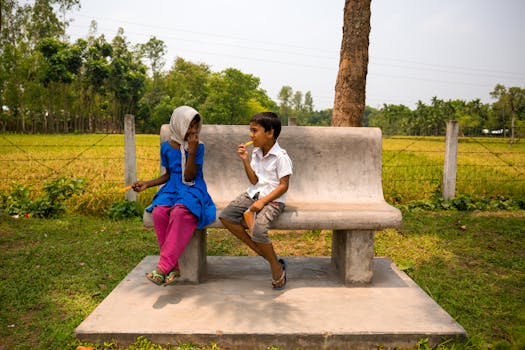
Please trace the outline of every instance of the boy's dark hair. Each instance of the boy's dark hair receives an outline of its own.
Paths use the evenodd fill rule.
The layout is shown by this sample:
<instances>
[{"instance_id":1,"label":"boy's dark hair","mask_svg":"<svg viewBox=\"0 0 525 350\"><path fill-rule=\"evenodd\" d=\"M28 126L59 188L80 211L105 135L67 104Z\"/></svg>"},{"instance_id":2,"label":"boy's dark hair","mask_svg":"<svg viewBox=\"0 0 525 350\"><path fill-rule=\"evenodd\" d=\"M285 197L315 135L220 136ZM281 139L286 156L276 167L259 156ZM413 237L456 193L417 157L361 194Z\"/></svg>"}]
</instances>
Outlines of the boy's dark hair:
<instances>
[{"instance_id":1,"label":"boy's dark hair","mask_svg":"<svg viewBox=\"0 0 525 350\"><path fill-rule=\"evenodd\" d=\"M280 119L276 113L272 112L262 112L254 115L250 121L255 123L263 127L266 132L274 129L274 139L277 139L281 131L281 123Z\"/></svg>"}]
</instances>

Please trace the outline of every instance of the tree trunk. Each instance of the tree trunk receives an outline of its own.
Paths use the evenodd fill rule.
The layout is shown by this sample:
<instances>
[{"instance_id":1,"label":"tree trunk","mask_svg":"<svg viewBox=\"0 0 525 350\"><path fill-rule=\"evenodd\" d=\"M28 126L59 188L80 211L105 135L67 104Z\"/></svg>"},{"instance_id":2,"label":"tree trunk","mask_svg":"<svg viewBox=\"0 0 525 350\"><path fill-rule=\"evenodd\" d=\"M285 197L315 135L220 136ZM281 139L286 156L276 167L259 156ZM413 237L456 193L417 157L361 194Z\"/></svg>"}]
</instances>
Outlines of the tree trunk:
<instances>
[{"instance_id":1,"label":"tree trunk","mask_svg":"<svg viewBox=\"0 0 525 350\"><path fill-rule=\"evenodd\" d=\"M365 105L366 76L367 72L371 9L370 10L371 0L345 0L343 34L340 55L340 60L339 69L336 84L334 105L331 126L361 126Z\"/></svg>"}]
</instances>

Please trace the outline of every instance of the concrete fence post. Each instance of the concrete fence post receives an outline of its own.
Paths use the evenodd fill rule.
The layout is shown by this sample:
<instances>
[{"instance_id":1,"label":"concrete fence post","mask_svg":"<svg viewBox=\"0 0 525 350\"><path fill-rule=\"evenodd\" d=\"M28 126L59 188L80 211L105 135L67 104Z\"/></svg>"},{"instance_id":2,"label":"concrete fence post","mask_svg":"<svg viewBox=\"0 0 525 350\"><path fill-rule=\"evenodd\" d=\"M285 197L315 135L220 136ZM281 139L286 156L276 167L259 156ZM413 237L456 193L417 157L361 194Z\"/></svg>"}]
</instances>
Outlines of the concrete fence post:
<instances>
[{"instance_id":1,"label":"concrete fence post","mask_svg":"<svg viewBox=\"0 0 525 350\"><path fill-rule=\"evenodd\" d=\"M443 185L442 192L443 198L447 200L452 198L455 196L456 184L457 160L458 142L458 135L459 125L457 121L448 121L446 129L446 142L444 162Z\"/></svg>"},{"instance_id":2,"label":"concrete fence post","mask_svg":"<svg viewBox=\"0 0 525 350\"><path fill-rule=\"evenodd\" d=\"M124 132L125 144L124 142L125 150L125 184L130 185L134 183L137 179L136 170L136 153L135 130L134 115L128 114L124 116ZM132 190L128 190L126 193L126 200L135 202L137 200L137 196L136 192Z\"/></svg>"}]
</instances>

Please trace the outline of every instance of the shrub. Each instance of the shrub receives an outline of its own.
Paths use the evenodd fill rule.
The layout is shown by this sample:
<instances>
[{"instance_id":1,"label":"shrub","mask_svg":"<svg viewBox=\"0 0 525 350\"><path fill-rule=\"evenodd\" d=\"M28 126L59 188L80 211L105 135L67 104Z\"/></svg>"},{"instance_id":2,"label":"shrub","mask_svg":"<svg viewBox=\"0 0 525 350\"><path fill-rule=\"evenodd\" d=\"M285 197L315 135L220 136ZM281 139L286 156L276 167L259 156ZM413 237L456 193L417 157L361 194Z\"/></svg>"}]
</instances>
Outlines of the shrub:
<instances>
[{"instance_id":1,"label":"shrub","mask_svg":"<svg viewBox=\"0 0 525 350\"><path fill-rule=\"evenodd\" d=\"M125 200L123 201L119 201L112 204L108 210L106 210L106 214L110 219L117 220L125 219L127 218L142 217L143 209L137 202L134 202Z\"/></svg>"},{"instance_id":2,"label":"shrub","mask_svg":"<svg viewBox=\"0 0 525 350\"><path fill-rule=\"evenodd\" d=\"M404 205L400 205L399 208L403 210L417 210L432 211L445 210L468 211L472 211L515 210L521 210L525 209L525 199L521 198L516 199L503 197L489 198L463 194L456 195L456 197L446 200L441 197L436 195L429 199L416 200Z\"/></svg>"},{"instance_id":3,"label":"shrub","mask_svg":"<svg viewBox=\"0 0 525 350\"><path fill-rule=\"evenodd\" d=\"M10 194L2 194L0 206L1 210L11 216L32 216L42 218L55 218L66 211L66 201L74 195L82 193L85 187L83 179L58 178L47 182L43 186L43 194L35 199L31 199L30 190L26 187L19 184L15 184Z\"/></svg>"}]
</instances>

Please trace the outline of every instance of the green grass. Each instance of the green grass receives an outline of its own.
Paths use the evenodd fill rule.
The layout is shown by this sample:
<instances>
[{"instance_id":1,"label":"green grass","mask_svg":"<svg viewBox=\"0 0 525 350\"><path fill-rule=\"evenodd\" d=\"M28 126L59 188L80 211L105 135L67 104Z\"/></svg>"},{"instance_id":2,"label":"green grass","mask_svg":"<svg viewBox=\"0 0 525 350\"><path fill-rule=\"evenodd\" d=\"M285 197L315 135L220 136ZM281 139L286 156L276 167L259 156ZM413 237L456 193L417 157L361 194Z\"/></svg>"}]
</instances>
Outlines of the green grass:
<instances>
[{"instance_id":1,"label":"green grass","mask_svg":"<svg viewBox=\"0 0 525 350\"><path fill-rule=\"evenodd\" d=\"M501 196L519 198L525 198L525 143L521 142L509 147L507 139L497 138L459 138L458 145L457 169L456 182L456 194L471 194L482 197L497 197ZM383 138L383 186L385 198L391 203L406 203L410 201L430 198L436 191L440 193L443 174L445 142L445 137L397 137Z\"/></svg>"},{"instance_id":2,"label":"green grass","mask_svg":"<svg viewBox=\"0 0 525 350\"><path fill-rule=\"evenodd\" d=\"M153 230L144 229L140 221L134 220L116 222L98 218L80 216L49 220L39 219L15 219L0 215L0 297L2 301L0 312L0 349L75 349L80 343L73 338L73 331L80 323L146 255L158 254ZM525 265L525 211L476 213L460 212L416 212L404 214L404 223L402 229L379 231L376 236L376 255L390 257L467 330L470 340L465 344L451 346L460 349L525 349L525 311L524 307ZM331 231L275 232L271 235L281 255L330 255ZM224 230L209 230L208 251L210 255L249 255L248 250ZM132 349L155 349L154 345L141 338ZM98 348L117 349L118 344L98 344ZM219 349L211 343L205 349ZM186 344L183 348L201 348Z\"/></svg>"}]
</instances>

